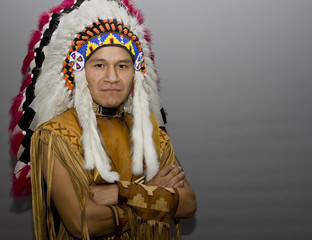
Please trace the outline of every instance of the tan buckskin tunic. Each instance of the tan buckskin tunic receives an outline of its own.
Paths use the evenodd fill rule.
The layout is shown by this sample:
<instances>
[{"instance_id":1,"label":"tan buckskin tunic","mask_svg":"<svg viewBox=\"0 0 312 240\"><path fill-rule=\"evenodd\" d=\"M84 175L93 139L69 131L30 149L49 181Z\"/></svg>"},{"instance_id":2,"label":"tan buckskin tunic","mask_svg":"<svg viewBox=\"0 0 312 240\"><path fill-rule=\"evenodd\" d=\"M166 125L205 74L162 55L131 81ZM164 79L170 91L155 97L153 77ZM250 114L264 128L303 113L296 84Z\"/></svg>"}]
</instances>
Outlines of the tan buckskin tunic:
<instances>
[{"instance_id":1,"label":"tan buckskin tunic","mask_svg":"<svg viewBox=\"0 0 312 240\"><path fill-rule=\"evenodd\" d=\"M89 190L90 185L107 183L100 176L97 170L91 171L84 170L83 148L80 140L82 133L76 111L72 108L67 111L43 124L37 128L33 135L31 143L31 174L32 186L34 227L36 239L47 239L47 235L51 239L74 239L65 228L62 222L55 222L55 212L53 210L51 198L52 172L55 156L59 160L70 174L79 203L82 216L82 229L83 239L90 239L85 218L85 192L88 192L92 198L92 194ZM120 175L120 180L133 182L140 177L132 175L131 166L131 157L130 153L131 149L130 132L132 124L132 116L126 112L123 119L113 118L106 118L102 116L97 116L97 121L100 132L104 140L105 148L112 161L111 164L112 170L117 171ZM161 167L175 163L175 156L172 145L166 132L159 128L156 118L151 114L151 118L153 125L153 137L159 161ZM42 165L44 161L44 150L48 149L47 181L45 183L42 172ZM130 239L129 234L124 234L120 239ZM110 237L106 237L96 239L111 239ZM54 225L59 223L59 227Z\"/></svg>"}]
</instances>

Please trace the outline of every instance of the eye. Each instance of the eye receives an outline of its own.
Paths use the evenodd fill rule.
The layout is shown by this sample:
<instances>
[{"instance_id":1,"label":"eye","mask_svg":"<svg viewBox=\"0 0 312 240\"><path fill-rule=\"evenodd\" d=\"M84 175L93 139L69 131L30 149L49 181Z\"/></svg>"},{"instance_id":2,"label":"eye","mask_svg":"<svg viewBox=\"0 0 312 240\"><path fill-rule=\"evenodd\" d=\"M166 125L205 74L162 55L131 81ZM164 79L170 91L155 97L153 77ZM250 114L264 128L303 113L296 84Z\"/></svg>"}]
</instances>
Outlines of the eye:
<instances>
[{"instance_id":1,"label":"eye","mask_svg":"<svg viewBox=\"0 0 312 240\"><path fill-rule=\"evenodd\" d=\"M100 68L104 67L104 64L96 64L95 67Z\"/></svg>"},{"instance_id":2,"label":"eye","mask_svg":"<svg viewBox=\"0 0 312 240\"><path fill-rule=\"evenodd\" d=\"M128 66L124 64L120 64L118 67L121 69L129 68L128 67Z\"/></svg>"}]
</instances>

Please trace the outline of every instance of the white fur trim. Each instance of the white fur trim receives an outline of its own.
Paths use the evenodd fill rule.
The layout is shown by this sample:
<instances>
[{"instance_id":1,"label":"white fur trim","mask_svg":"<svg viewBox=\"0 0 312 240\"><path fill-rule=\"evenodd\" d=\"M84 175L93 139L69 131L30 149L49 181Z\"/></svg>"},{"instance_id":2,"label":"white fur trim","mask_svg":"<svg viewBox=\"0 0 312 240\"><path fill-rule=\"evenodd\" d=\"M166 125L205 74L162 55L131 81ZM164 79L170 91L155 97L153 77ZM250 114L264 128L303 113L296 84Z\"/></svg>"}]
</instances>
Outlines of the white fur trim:
<instances>
[{"instance_id":1,"label":"white fur trim","mask_svg":"<svg viewBox=\"0 0 312 240\"><path fill-rule=\"evenodd\" d=\"M155 149L153 137L152 138L153 130L153 126L150 119L149 100L148 96L143 86L145 79L143 73L139 72L135 72L135 82L133 102L133 117L132 140L133 144L132 165L132 169L134 174L138 175L143 173L143 155L146 166L146 170L145 173L147 182L158 172L159 166L157 154Z\"/></svg>"},{"instance_id":2,"label":"white fur trim","mask_svg":"<svg viewBox=\"0 0 312 240\"><path fill-rule=\"evenodd\" d=\"M132 153L132 170L135 175L138 175L143 174L143 145L144 147L143 140L144 142L142 129L143 121L142 117L143 113L142 112L144 108L143 104L144 105L148 105L148 101L147 96L142 85L142 80L138 79L139 74L136 71L135 76L134 83L135 83L134 87L133 108L133 123L131 135L132 139L133 146Z\"/></svg>"}]
</instances>

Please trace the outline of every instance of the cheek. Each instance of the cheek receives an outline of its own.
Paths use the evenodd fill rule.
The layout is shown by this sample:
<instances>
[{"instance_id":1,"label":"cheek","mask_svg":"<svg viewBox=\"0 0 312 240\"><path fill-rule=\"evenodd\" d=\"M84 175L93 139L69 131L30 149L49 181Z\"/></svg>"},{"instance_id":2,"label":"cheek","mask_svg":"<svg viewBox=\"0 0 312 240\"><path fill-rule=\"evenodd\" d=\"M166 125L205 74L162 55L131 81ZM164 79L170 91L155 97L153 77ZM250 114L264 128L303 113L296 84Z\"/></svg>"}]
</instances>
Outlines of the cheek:
<instances>
[{"instance_id":1,"label":"cheek","mask_svg":"<svg viewBox=\"0 0 312 240\"><path fill-rule=\"evenodd\" d=\"M86 78L87 84L89 88L94 88L96 84L96 79L94 75L94 73L93 75L90 71L86 71Z\"/></svg>"},{"instance_id":2,"label":"cheek","mask_svg":"<svg viewBox=\"0 0 312 240\"><path fill-rule=\"evenodd\" d=\"M130 92L132 88L134 81L134 76L128 79L127 80L125 84L126 86L127 91Z\"/></svg>"}]
</instances>

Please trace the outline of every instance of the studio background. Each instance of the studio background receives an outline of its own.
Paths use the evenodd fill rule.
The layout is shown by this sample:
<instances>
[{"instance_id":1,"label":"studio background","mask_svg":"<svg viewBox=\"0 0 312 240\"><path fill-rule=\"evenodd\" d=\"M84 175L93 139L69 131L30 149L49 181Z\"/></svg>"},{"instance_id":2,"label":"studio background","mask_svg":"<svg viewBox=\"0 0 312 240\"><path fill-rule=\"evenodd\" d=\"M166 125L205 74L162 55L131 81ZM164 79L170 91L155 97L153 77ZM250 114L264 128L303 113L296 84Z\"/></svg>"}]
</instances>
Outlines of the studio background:
<instances>
[{"instance_id":1,"label":"studio background","mask_svg":"<svg viewBox=\"0 0 312 240\"><path fill-rule=\"evenodd\" d=\"M182 221L183 239L236 240L269 240L273 239L296 240L312 239L312 193L311 189L312 123L312 1L306 0L194 0L190 1L172 0L134 0L144 12L146 21L153 33L153 49L156 55L156 63L161 79L161 89L162 101L168 113L168 130L176 152L185 169L186 175L197 195L198 208L195 218ZM41 12L59 4L62 0L7 0L0 3L1 55L1 96L0 148L1 152L0 183L0 227L1 239L33 239L30 199L12 200L9 196L12 164L9 156L8 131L10 99L16 95L20 86L20 69L27 50L27 45L32 28L36 29L38 17Z\"/></svg>"}]
</instances>

